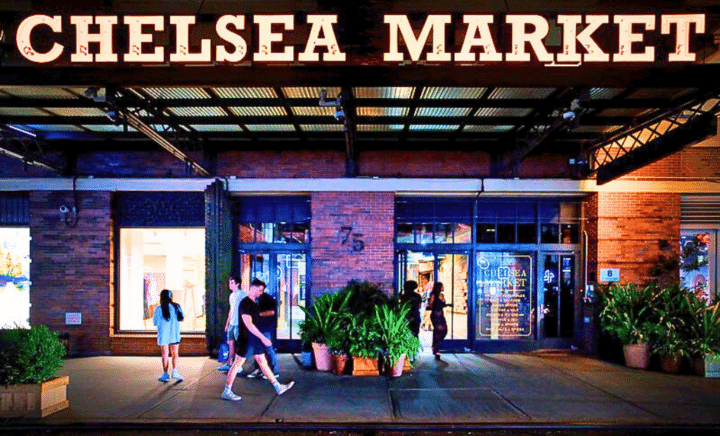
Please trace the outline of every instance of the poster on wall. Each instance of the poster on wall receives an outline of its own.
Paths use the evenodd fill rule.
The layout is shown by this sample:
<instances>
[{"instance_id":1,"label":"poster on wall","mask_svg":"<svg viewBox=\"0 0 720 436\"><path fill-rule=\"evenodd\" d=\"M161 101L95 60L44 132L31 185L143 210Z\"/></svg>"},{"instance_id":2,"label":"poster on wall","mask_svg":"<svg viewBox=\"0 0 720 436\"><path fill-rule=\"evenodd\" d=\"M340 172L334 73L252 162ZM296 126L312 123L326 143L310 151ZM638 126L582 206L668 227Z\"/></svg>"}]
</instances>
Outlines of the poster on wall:
<instances>
[{"instance_id":1,"label":"poster on wall","mask_svg":"<svg viewBox=\"0 0 720 436\"><path fill-rule=\"evenodd\" d=\"M30 239L29 228L0 228L0 300L4 304L0 305L0 328L29 327L30 287Z\"/></svg>"},{"instance_id":2,"label":"poster on wall","mask_svg":"<svg viewBox=\"0 0 720 436\"><path fill-rule=\"evenodd\" d=\"M477 336L482 339L498 340L503 339L517 339L530 337L532 333L532 286L533 280L532 257L528 255L516 254L501 252L478 252L476 258L476 283L479 313L477 324Z\"/></svg>"}]
</instances>

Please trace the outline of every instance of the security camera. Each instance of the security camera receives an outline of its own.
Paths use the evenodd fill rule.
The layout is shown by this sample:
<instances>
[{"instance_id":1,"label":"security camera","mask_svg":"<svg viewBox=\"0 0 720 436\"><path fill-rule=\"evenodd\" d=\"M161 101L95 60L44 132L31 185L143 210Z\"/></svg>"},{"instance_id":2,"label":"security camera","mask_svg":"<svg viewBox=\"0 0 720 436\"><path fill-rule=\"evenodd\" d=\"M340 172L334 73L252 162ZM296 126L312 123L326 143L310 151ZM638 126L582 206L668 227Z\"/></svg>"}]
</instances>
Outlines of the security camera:
<instances>
[{"instance_id":1,"label":"security camera","mask_svg":"<svg viewBox=\"0 0 720 436\"><path fill-rule=\"evenodd\" d=\"M64 214L70 213L69 212L69 210L67 206L65 205L61 205L59 209L60 212Z\"/></svg>"},{"instance_id":2,"label":"security camera","mask_svg":"<svg viewBox=\"0 0 720 436\"><path fill-rule=\"evenodd\" d=\"M345 117L345 115L344 111L340 109L341 110L337 110L334 114L335 119L341 122L344 121Z\"/></svg>"}]
</instances>

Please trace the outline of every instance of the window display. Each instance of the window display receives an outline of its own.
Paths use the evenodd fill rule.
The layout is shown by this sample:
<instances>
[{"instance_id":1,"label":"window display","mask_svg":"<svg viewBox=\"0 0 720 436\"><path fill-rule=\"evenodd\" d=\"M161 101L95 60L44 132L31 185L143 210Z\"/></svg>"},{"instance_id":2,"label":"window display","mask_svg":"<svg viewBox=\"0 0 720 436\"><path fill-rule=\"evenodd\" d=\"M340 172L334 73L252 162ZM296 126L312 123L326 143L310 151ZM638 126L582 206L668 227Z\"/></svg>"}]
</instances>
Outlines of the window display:
<instances>
[{"instance_id":1,"label":"window display","mask_svg":"<svg viewBox=\"0 0 720 436\"><path fill-rule=\"evenodd\" d=\"M154 310L159 304L159 294L164 288L173 291L173 300L183 308L185 319L180 325L183 332L204 332L206 327L205 308L205 230L201 228L146 228L140 229L122 228L120 232L119 309L119 331L154 331L152 316Z\"/></svg>"},{"instance_id":2,"label":"window display","mask_svg":"<svg viewBox=\"0 0 720 436\"><path fill-rule=\"evenodd\" d=\"M18 327L29 328L30 288L30 235L29 228L0 228L0 328L13 328Z\"/></svg>"}]
</instances>

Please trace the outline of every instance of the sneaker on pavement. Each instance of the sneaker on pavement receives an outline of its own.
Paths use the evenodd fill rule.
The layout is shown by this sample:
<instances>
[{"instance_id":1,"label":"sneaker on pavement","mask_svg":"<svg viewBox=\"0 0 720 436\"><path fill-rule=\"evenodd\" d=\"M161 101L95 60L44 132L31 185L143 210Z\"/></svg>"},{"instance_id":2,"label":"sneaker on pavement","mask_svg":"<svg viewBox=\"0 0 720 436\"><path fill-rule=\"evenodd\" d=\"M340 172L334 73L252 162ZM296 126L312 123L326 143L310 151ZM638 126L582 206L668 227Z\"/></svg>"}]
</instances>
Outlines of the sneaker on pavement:
<instances>
[{"instance_id":1,"label":"sneaker on pavement","mask_svg":"<svg viewBox=\"0 0 720 436\"><path fill-rule=\"evenodd\" d=\"M241 400L241 396L234 394L231 389L225 388L221 396L222 399L230 401L237 401Z\"/></svg>"},{"instance_id":2,"label":"sneaker on pavement","mask_svg":"<svg viewBox=\"0 0 720 436\"><path fill-rule=\"evenodd\" d=\"M165 372L157 379L161 382L168 382L170 378L167 372Z\"/></svg>"},{"instance_id":3,"label":"sneaker on pavement","mask_svg":"<svg viewBox=\"0 0 720 436\"><path fill-rule=\"evenodd\" d=\"M172 374L172 378L178 381L183 381L184 379L177 369L173 369Z\"/></svg>"},{"instance_id":4,"label":"sneaker on pavement","mask_svg":"<svg viewBox=\"0 0 720 436\"><path fill-rule=\"evenodd\" d=\"M277 396L281 395L285 392L292 388L294 384L294 381L291 381L286 384L281 384L279 389L277 392Z\"/></svg>"},{"instance_id":5,"label":"sneaker on pavement","mask_svg":"<svg viewBox=\"0 0 720 436\"><path fill-rule=\"evenodd\" d=\"M280 375L279 374L279 373L275 374L274 375L277 380L278 379ZM262 378L266 380L267 380L267 377L263 374L262 373Z\"/></svg>"},{"instance_id":6,"label":"sneaker on pavement","mask_svg":"<svg viewBox=\"0 0 720 436\"><path fill-rule=\"evenodd\" d=\"M246 378L258 378L262 376L264 376L263 375L260 369L256 369L252 372L247 374Z\"/></svg>"},{"instance_id":7,"label":"sneaker on pavement","mask_svg":"<svg viewBox=\"0 0 720 436\"><path fill-rule=\"evenodd\" d=\"M231 367L231 366L227 364L223 364L216 369L219 371L229 371Z\"/></svg>"}]
</instances>

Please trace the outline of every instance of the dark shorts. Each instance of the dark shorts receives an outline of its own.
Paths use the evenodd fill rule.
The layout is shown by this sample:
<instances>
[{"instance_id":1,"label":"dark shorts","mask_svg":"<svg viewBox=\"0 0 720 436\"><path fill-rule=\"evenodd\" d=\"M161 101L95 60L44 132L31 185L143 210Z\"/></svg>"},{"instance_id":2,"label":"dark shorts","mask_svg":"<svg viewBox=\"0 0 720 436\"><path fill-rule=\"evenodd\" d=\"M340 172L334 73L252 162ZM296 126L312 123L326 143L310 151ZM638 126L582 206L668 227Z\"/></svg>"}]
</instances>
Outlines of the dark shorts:
<instances>
[{"instance_id":1,"label":"dark shorts","mask_svg":"<svg viewBox=\"0 0 720 436\"><path fill-rule=\"evenodd\" d=\"M246 338L240 337L235 342L235 352L237 357L245 356L247 352L248 348L248 342Z\"/></svg>"},{"instance_id":2,"label":"dark shorts","mask_svg":"<svg viewBox=\"0 0 720 436\"><path fill-rule=\"evenodd\" d=\"M254 335L250 332L247 344L247 349L245 355L247 355L250 353L253 355L261 355L265 353L266 348L259 338Z\"/></svg>"}]
</instances>

